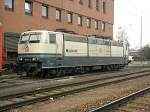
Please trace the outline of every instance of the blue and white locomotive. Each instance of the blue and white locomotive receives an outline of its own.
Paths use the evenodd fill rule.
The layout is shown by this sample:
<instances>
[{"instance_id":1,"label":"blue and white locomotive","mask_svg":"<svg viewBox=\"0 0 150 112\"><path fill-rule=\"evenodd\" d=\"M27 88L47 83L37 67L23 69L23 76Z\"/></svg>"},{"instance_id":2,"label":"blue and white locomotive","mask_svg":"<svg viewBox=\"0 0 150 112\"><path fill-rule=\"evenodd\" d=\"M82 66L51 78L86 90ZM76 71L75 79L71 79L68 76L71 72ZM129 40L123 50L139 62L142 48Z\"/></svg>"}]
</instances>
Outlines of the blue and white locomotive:
<instances>
[{"instance_id":1,"label":"blue and white locomotive","mask_svg":"<svg viewBox=\"0 0 150 112\"><path fill-rule=\"evenodd\" d=\"M124 43L120 43L112 40L96 38L94 37L83 36L79 35L60 32L56 32L43 30L34 30L36 31L31 31L23 32L21 35L18 45L18 67L19 67L18 71L19 73L23 71L29 76L36 75L47 76L60 75L70 73L80 72L81 73L87 72L91 70L98 69L102 69L100 70L106 69L110 70L115 69L119 69L123 67L128 64L128 44Z\"/></svg>"}]
</instances>

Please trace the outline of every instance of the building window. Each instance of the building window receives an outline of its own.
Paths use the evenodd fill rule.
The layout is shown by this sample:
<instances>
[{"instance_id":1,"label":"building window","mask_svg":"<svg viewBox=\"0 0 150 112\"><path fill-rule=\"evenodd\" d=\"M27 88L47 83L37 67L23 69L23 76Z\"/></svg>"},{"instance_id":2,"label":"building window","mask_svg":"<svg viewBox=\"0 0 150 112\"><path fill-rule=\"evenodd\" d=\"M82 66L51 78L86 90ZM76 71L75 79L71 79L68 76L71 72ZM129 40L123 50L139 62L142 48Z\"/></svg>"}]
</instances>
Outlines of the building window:
<instances>
[{"instance_id":1,"label":"building window","mask_svg":"<svg viewBox=\"0 0 150 112\"><path fill-rule=\"evenodd\" d=\"M91 8L92 8L92 4L91 0L88 0L88 7Z\"/></svg>"},{"instance_id":2,"label":"building window","mask_svg":"<svg viewBox=\"0 0 150 112\"><path fill-rule=\"evenodd\" d=\"M73 17L72 13L68 13L67 15L67 19L68 23L72 23L73 21Z\"/></svg>"},{"instance_id":3,"label":"building window","mask_svg":"<svg viewBox=\"0 0 150 112\"><path fill-rule=\"evenodd\" d=\"M98 28L98 20L95 20L94 24L96 31Z\"/></svg>"},{"instance_id":4,"label":"building window","mask_svg":"<svg viewBox=\"0 0 150 112\"><path fill-rule=\"evenodd\" d=\"M56 21L61 21L61 10L60 9L56 9Z\"/></svg>"},{"instance_id":5,"label":"building window","mask_svg":"<svg viewBox=\"0 0 150 112\"><path fill-rule=\"evenodd\" d=\"M106 2L103 2L103 13L106 13Z\"/></svg>"},{"instance_id":6,"label":"building window","mask_svg":"<svg viewBox=\"0 0 150 112\"><path fill-rule=\"evenodd\" d=\"M99 11L99 0L96 0L96 10Z\"/></svg>"},{"instance_id":7,"label":"building window","mask_svg":"<svg viewBox=\"0 0 150 112\"><path fill-rule=\"evenodd\" d=\"M32 15L32 2L30 1L25 1L25 13L31 15Z\"/></svg>"},{"instance_id":8,"label":"building window","mask_svg":"<svg viewBox=\"0 0 150 112\"><path fill-rule=\"evenodd\" d=\"M91 19L89 18L87 18L87 28L91 28Z\"/></svg>"},{"instance_id":9,"label":"building window","mask_svg":"<svg viewBox=\"0 0 150 112\"><path fill-rule=\"evenodd\" d=\"M6 11L7 10L13 10L14 4L14 0L5 0L4 3Z\"/></svg>"},{"instance_id":10,"label":"building window","mask_svg":"<svg viewBox=\"0 0 150 112\"><path fill-rule=\"evenodd\" d=\"M83 5L83 0L78 0L80 5Z\"/></svg>"},{"instance_id":11,"label":"building window","mask_svg":"<svg viewBox=\"0 0 150 112\"><path fill-rule=\"evenodd\" d=\"M42 17L47 18L48 18L48 6L42 5Z\"/></svg>"},{"instance_id":12,"label":"building window","mask_svg":"<svg viewBox=\"0 0 150 112\"><path fill-rule=\"evenodd\" d=\"M105 24L106 26L105 22L102 22L101 25L102 31L105 32L105 26L106 28Z\"/></svg>"},{"instance_id":13,"label":"building window","mask_svg":"<svg viewBox=\"0 0 150 112\"><path fill-rule=\"evenodd\" d=\"M79 15L78 18L78 25L81 26L82 26L82 16Z\"/></svg>"}]
</instances>

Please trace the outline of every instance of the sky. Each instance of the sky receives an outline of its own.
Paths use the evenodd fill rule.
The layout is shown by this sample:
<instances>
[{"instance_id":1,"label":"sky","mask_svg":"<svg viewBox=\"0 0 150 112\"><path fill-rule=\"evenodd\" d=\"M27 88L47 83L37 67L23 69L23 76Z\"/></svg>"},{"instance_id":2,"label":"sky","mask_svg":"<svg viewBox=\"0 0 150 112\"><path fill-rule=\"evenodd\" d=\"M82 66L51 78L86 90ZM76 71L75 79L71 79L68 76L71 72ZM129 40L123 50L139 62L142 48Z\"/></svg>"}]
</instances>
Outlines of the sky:
<instances>
[{"instance_id":1,"label":"sky","mask_svg":"<svg viewBox=\"0 0 150 112\"><path fill-rule=\"evenodd\" d=\"M128 40L130 44L130 48L132 48L136 49L140 48L140 44L141 30L141 15L142 17L142 36L142 46L149 44L150 45L150 12L150 0L114 0L115 4L115 8L114 23L114 38L116 38L116 35L119 30L119 27L121 27L126 31L128 36Z\"/></svg>"}]
</instances>

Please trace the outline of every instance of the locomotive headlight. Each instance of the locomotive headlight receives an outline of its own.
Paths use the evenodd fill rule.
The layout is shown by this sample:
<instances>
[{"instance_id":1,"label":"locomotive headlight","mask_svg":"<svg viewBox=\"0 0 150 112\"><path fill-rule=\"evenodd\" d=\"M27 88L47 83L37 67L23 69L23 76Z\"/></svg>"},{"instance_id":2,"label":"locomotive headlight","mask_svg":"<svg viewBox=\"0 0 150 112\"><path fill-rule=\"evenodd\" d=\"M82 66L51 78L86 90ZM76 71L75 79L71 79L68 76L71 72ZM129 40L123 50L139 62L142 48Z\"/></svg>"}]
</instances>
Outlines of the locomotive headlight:
<instances>
[{"instance_id":1,"label":"locomotive headlight","mask_svg":"<svg viewBox=\"0 0 150 112\"><path fill-rule=\"evenodd\" d=\"M19 57L19 61L23 61L23 58L21 57Z\"/></svg>"},{"instance_id":2,"label":"locomotive headlight","mask_svg":"<svg viewBox=\"0 0 150 112\"><path fill-rule=\"evenodd\" d=\"M39 58L34 57L33 56L32 61L39 61Z\"/></svg>"},{"instance_id":3,"label":"locomotive headlight","mask_svg":"<svg viewBox=\"0 0 150 112\"><path fill-rule=\"evenodd\" d=\"M32 61L36 61L36 60L35 56L33 59L32 57Z\"/></svg>"}]
</instances>

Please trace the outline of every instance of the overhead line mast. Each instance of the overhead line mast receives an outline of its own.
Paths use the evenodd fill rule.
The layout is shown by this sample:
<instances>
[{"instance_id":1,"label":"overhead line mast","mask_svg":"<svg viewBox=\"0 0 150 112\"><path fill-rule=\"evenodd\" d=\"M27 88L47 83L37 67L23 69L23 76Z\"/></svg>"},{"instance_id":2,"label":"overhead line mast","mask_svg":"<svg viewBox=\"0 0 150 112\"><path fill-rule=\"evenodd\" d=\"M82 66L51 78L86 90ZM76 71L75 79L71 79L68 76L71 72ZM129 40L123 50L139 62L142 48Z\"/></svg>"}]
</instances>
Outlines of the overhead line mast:
<instances>
[{"instance_id":1,"label":"overhead line mast","mask_svg":"<svg viewBox=\"0 0 150 112\"><path fill-rule=\"evenodd\" d=\"M143 18L141 14L141 29L140 42L140 48L142 48L142 40L143 28Z\"/></svg>"}]
</instances>

